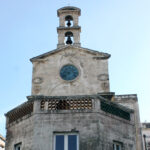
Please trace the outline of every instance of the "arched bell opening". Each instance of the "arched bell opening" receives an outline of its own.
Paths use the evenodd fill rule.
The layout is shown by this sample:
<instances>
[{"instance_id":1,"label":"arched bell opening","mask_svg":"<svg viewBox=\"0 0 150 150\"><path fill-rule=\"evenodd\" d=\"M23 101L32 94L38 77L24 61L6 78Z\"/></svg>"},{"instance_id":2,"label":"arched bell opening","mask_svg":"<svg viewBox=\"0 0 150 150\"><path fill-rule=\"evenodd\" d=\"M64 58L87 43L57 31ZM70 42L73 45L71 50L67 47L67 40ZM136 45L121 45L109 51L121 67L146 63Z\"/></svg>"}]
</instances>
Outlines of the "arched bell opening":
<instances>
[{"instance_id":1,"label":"arched bell opening","mask_svg":"<svg viewBox=\"0 0 150 150\"><path fill-rule=\"evenodd\" d=\"M72 45L74 41L73 37L73 33L69 31L65 33L65 44L68 45Z\"/></svg>"},{"instance_id":2,"label":"arched bell opening","mask_svg":"<svg viewBox=\"0 0 150 150\"><path fill-rule=\"evenodd\" d=\"M66 27L70 27L73 26L73 17L69 15L65 17L65 25Z\"/></svg>"}]
</instances>

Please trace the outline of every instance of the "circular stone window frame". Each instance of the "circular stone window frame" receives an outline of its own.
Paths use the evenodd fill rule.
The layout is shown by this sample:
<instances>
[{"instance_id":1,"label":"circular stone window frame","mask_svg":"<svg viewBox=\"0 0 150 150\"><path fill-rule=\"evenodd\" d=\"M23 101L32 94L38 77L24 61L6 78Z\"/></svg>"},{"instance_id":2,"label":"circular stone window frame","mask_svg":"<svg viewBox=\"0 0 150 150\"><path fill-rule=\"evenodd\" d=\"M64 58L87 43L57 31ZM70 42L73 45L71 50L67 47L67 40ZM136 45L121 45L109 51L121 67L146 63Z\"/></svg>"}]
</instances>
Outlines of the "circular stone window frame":
<instances>
[{"instance_id":1,"label":"circular stone window frame","mask_svg":"<svg viewBox=\"0 0 150 150\"><path fill-rule=\"evenodd\" d=\"M70 83L70 82L74 82L74 81L78 80L79 76L80 78L81 72L81 71L79 67L71 63L69 63L62 65L59 69L59 78L65 82ZM71 80L66 80L61 77L60 73L61 69L65 66L68 66L66 65L71 65L75 67L78 71L78 75L75 79Z\"/></svg>"}]
</instances>

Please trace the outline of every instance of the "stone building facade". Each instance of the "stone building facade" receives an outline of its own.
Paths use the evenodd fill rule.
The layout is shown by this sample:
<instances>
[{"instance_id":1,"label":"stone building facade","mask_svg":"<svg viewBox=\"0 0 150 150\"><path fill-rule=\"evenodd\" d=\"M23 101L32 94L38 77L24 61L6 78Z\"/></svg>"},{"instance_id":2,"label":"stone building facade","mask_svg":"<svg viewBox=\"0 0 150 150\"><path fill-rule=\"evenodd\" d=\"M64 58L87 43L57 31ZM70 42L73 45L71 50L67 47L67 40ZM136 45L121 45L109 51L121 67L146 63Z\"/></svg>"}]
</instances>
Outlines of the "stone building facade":
<instances>
[{"instance_id":1,"label":"stone building facade","mask_svg":"<svg viewBox=\"0 0 150 150\"><path fill-rule=\"evenodd\" d=\"M142 130L143 144L143 150L150 150L150 122L144 122L146 123L142 123Z\"/></svg>"},{"instance_id":2,"label":"stone building facade","mask_svg":"<svg viewBox=\"0 0 150 150\"><path fill-rule=\"evenodd\" d=\"M58 44L56 49L38 56L31 59L33 65L32 84L32 92L31 96L27 96L28 101L10 111L6 114L7 122L6 127L7 131L6 144L6 150L75 150L142 150L140 122L137 97L136 95L117 95L113 92L110 92L109 83L108 60L110 58L110 54L105 53L81 47L80 38L81 27L78 25L79 21L78 21L81 11L79 8L69 6L58 9L57 14L59 18L59 27L57 28L58 36Z\"/></svg>"},{"instance_id":3,"label":"stone building facade","mask_svg":"<svg viewBox=\"0 0 150 150\"><path fill-rule=\"evenodd\" d=\"M0 150L5 150L5 139L1 134L0 137Z\"/></svg>"}]
</instances>

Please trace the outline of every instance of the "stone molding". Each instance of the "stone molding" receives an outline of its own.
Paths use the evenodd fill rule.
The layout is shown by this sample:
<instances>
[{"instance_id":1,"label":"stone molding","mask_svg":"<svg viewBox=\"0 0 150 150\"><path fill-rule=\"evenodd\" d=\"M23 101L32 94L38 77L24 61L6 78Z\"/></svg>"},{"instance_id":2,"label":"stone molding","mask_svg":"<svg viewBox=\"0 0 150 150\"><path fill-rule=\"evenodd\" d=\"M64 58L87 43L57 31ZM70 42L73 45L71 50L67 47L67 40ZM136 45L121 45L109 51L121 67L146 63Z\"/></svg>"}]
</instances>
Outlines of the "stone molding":
<instances>
[{"instance_id":1,"label":"stone molding","mask_svg":"<svg viewBox=\"0 0 150 150\"><path fill-rule=\"evenodd\" d=\"M98 56L98 59L106 59L110 58L111 55L107 53L96 51L98 50L92 50L87 48L79 47L68 45L65 46L60 48L58 48L48 52L32 58L29 60L32 62L37 60L42 59L50 55L54 54L58 52L66 49L69 48L82 50L86 52L91 54L96 55L93 59L97 59Z\"/></svg>"}]
</instances>

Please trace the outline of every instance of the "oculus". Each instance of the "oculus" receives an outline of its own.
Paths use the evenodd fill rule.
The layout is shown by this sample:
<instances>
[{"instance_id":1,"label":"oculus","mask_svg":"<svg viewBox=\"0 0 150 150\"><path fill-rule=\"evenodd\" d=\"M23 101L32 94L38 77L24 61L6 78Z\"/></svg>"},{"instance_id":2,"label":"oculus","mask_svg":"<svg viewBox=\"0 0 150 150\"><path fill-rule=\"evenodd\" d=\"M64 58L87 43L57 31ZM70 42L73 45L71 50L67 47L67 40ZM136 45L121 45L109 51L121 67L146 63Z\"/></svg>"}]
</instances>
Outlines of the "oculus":
<instances>
[{"instance_id":1,"label":"oculus","mask_svg":"<svg viewBox=\"0 0 150 150\"><path fill-rule=\"evenodd\" d=\"M60 71L60 74L61 78L67 81L69 81L73 80L78 77L79 73L78 69L74 66L72 65L66 65L62 67Z\"/></svg>"}]
</instances>

